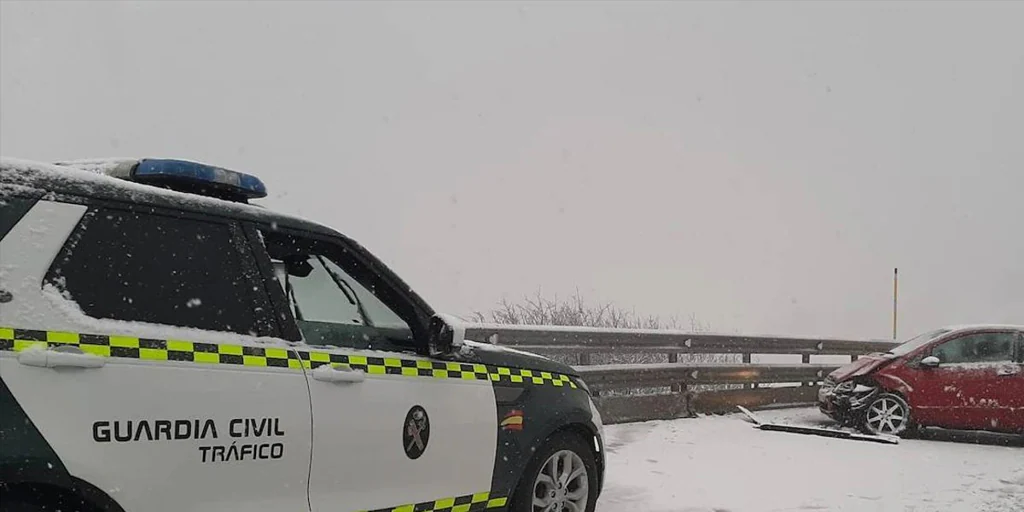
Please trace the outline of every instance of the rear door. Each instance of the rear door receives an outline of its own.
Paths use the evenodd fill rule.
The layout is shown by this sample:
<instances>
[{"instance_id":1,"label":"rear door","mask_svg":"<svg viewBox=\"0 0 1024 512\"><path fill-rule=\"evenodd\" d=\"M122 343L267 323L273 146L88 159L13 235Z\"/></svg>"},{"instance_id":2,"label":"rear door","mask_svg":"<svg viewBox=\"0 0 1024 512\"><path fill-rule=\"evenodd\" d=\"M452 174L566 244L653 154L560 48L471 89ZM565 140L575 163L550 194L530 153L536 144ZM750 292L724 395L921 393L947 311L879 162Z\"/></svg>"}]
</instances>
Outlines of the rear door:
<instances>
[{"instance_id":1,"label":"rear door","mask_svg":"<svg viewBox=\"0 0 1024 512\"><path fill-rule=\"evenodd\" d=\"M1006 406L1006 416L1004 423L1009 431L1024 433L1024 331L1017 333L1017 356L1015 365L1009 365L999 375L1004 391L1002 398Z\"/></svg>"},{"instance_id":2,"label":"rear door","mask_svg":"<svg viewBox=\"0 0 1024 512\"><path fill-rule=\"evenodd\" d=\"M107 493L127 511L308 510L306 489L310 451L310 409L304 373L293 350L260 339L277 333L249 246L235 222L116 204L90 205L40 200L0 242L4 271L0 273L0 286L8 295L0 311L0 376L24 412L24 422L34 424L59 458L62 469Z\"/></svg>"},{"instance_id":3,"label":"rear door","mask_svg":"<svg viewBox=\"0 0 1024 512\"><path fill-rule=\"evenodd\" d=\"M1019 365L1015 362L1017 338L1017 332L1006 330L987 330L967 333L942 342L932 347L928 355L939 357L940 365L936 368L919 368L912 400L920 421L936 426L965 429L1002 429L1011 416L1007 385L1015 382Z\"/></svg>"},{"instance_id":4,"label":"rear door","mask_svg":"<svg viewBox=\"0 0 1024 512\"><path fill-rule=\"evenodd\" d=\"M294 318L308 347L300 348L300 357L310 369L309 389L313 414L313 450L309 490L311 507L314 512L369 510L480 510L502 506L506 497L490 495L498 429L495 397L486 367L434 361L416 354L415 348L425 345L416 335L423 332L422 318L400 291L385 281L340 240L280 228L262 230L260 236L277 271L281 293L290 298L285 316Z\"/></svg>"}]
</instances>

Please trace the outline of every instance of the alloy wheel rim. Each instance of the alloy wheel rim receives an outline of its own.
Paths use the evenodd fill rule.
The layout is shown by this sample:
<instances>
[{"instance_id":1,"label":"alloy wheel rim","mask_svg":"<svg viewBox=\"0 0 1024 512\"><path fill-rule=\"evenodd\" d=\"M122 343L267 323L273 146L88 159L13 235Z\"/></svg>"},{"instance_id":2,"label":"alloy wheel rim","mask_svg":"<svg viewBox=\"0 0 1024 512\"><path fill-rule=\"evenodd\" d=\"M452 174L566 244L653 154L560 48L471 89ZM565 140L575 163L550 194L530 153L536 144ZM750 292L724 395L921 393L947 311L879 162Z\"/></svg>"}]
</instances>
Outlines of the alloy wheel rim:
<instances>
[{"instance_id":1,"label":"alloy wheel rim","mask_svg":"<svg viewBox=\"0 0 1024 512\"><path fill-rule=\"evenodd\" d=\"M870 430L875 433L884 434L897 434L905 430L909 420L906 408L901 402L893 398L888 397L884 397L871 404L867 412L866 423Z\"/></svg>"},{"instance_id":2,"label":"alloy wheel rim","mask_svg":"<svg viewBox=\"0 0 1024 512\"><path fill-rule=\"evenodd\" d=\"M561 450L549 457L542 466L537 476L533 487L532 508L533 512L585 512L589 496L589 482L586 466L580 457L574 452L570 450Z\"/></svg>"}]
</instances>

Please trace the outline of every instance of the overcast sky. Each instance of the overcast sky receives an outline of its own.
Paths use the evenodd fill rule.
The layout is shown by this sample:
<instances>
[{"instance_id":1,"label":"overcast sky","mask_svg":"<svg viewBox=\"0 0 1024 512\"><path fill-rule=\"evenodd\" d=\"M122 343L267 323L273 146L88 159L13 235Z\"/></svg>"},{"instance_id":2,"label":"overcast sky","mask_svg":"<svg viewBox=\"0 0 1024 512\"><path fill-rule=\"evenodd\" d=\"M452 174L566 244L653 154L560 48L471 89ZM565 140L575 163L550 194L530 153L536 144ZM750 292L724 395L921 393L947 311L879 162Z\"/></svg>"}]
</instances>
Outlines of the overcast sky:
<instances>
[{"instance_id":1,"label":"overcast sky","mask_svg":"<svg viewBox=\"0 0 1024 512\"><path fill-rule=\"evenodd\" d=\"M537 292L566 295L578 288L589 301L610 301L646 314L695 316L718 331L870 337L891 337L892 267L900 267L900 336L949 323L1024 321L1024 3L587 3L270 3L20 3L0 2L0 154L44 161L101 156L158 156L194 159L256 174L269 185L266 205L321 221L357 239L387 262L437 308L462 315Z\"/></svg>"}]
</instances>

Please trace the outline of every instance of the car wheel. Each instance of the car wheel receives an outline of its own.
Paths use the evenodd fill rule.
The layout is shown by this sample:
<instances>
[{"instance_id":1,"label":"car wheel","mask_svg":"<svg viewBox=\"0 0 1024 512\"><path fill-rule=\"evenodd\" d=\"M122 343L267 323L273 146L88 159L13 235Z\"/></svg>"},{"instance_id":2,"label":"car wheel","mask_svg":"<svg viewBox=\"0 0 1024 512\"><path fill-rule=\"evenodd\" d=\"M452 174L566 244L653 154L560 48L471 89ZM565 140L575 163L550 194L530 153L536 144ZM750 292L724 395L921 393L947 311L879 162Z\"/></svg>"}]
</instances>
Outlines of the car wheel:
<instances>
[{"instance_id":1,"label":"car wheel","mask_svg":"<svg viewBox=\"0 0 1024 512\"><path fill-rule=\"evenodd\" d=\"M597 467L593 453L590 448L579 436L569 432L561 432L550 437L536 453L524 472L511 501L511 512L593 512L596 506L598 486L597 475Z\"/></svg>"},{"instance_id":2,"label":"car wheel","mask_svg":"<svg viewBox=\"0 0 1024 512\"><path fill-rule=\"evenodd\" d=\"M878 435L890 435L903 436L912 428L911 415L911 409L909 405L901 396L891 393L881 393L866 407L862 421L862 429L868 433Z\"/></svg>"},{"instance_id":3,"label":"car wheel","mask_svg":"<svg viewBox=\"0 0 1024 512\"><path fill-rule=\"evenodd\" d=\"M0 501L0 512L49 512L47 511L57 512L63 510L69 510L54 500L46 499L42 497L36 498L28 498L20 496L15 496L11 497L5 496Z\"/></svg>"},{"instance_id":4,"label":"car wheel","mask_svg":"<svg viewBox=\"0 0 1024 512\"><path fill-rule=\"evenodd\" d=\"M96 512L96 508L85 502L77 495L72 492L49 486L24 486L11 489L5 488L0 494L0 512Z\"/></svg>"}]
</instances>

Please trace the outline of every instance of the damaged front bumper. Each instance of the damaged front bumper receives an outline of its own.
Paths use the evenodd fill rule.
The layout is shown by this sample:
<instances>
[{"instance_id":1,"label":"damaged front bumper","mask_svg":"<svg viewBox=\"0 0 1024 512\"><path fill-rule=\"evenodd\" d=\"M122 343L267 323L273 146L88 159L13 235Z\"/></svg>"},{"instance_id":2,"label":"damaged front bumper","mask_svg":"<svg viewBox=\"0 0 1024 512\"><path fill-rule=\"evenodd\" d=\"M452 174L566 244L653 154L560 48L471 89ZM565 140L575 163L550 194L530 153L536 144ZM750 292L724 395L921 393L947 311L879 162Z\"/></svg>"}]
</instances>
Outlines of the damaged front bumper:
<instances>
[{"instance_id":1,"label":"damaged front bumper","mask_svg":"<svg viewBox=\"0 0 1024 512\"><path fill-rule=\"evenodd\" d=\"M864 409L881 390L877 385L850 380L837 383L834 379L826 378L818 392L818 406L820 411L839 423L852 426L859 422L863 415Z\"/></svg>"}]
</instances>

